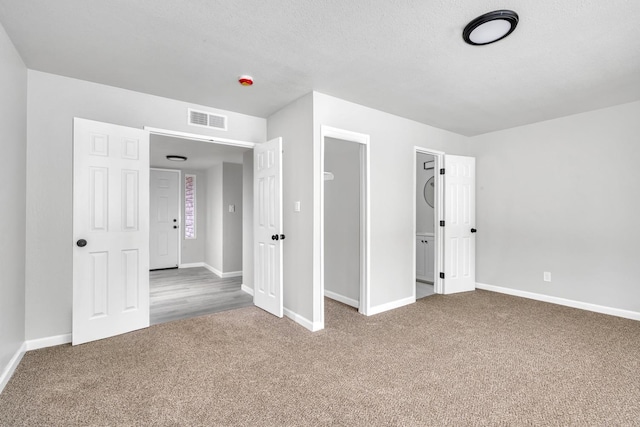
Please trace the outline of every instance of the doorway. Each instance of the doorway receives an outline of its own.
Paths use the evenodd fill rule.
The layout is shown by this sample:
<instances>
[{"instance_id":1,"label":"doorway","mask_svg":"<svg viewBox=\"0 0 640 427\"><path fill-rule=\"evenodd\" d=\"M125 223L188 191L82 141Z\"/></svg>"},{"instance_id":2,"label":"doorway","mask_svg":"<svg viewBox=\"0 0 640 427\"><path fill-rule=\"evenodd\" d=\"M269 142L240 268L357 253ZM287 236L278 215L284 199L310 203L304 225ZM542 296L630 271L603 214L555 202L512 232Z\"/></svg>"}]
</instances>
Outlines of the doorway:
<instances>
[{"instance_id":1,"label":"doorway","mask_svg":"<svg viewBox=\"0 0 640 427\"><path fill-rule=\"evenodd\" d=\"M314 293L314 305L319 308L320 320L320 328L324 328L325 316L324 297L330 298L353 307L363 314L367 314L369 301L369 136L322 125L320 143L321 162L320 227L320 256L320 293Z\"/></svg>"},{"instance_id":2,"label":"doorway","mask_svg":"<svg viewBox=\"0 0 640 427\"><path fill-rule=\"evenodd\" d=\"M253 149L169 136L150 134L150 274L149 281L150 303L150 324L156 324L253 305L251 278L244 284L245 272L243 261L245 249L244 234L252 235L252 215L244 210L252 208L253 186ZM168 262L158 264L157 259L168 258L174 248L174 257ZM252 245L249 241L246 250L251 250ZM252 276L252 269L247 273Z\"/></svg>"}]
</instances>

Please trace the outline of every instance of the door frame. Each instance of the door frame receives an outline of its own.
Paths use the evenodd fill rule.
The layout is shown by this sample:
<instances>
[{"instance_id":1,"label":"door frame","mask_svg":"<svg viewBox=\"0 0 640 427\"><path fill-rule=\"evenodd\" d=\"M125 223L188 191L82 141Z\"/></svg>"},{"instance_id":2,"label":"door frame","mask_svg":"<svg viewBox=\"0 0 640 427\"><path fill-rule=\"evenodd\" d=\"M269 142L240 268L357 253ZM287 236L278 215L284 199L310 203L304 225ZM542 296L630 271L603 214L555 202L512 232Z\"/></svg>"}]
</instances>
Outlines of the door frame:
<instances>
[{"instance_id":1,"label":"door frame","mask_svg":"<svg viewBox=\"0 0 640 427\"><path fill-rule=\"evenodd\" d=\"M149 167L150 171L154 170L172 172L178 172L178 190L177 194L178 214L178 218L179 232L177 237L178 241L178 252L177 263L179 269L182 264L181 249L182 243L182 232L183 234L182 226L183 219L182 196L182 171L178 169L170 169ZM151 143L150 145L150 151L151 149Z\"/></svg>"},{"instance_id":2,"label":"door frame","mask_svg":"<svg viewBox=\"0 0 640 427\"><path fill-rule=\"evenodd\" d=\"M434 293L439 294L444 294L445 290L445 281L441 278L439 273L444 271L444 240L442 227L439 226L440 221L444 219L444 181L439 171L443 167L445 152L422 147L414 146L414 150L412 170L414 171L413 176L413 233L412 237L413 269L413 296L414 302L416 297L416 242L415 244L417 229L416 225L417 213L417 169L417 163L418 153L430 155L434 157L434 178L435 184L434 205L434 244L435 248L434 265Z\"/></svg>"},{"instance_id":3,"label":"door frame","mask_svg":"<svg viewBox=\"0 0 640 427\"><path fill-rule=\"evenodd\" d=\"M324 188L325 148L325 138L331 138L343 140L349 142L361 144L363 151L360 158L360 186L361 190L360 229L360 298L358 311L362 314L368 315L370 308L370 167L370 136L368 135L324 125L320 125L319 151L319 168L316 172L316 179L320 181L319 191L316 195L314 207L319 219L319 238L313 244L318 248L317 257L319 267L314 281L313 294L314 322L320 330L324 328L324 270L325 266L324 255L324 238L325 221L324 214L325 199Z\"/></svg>"}]
</instances>

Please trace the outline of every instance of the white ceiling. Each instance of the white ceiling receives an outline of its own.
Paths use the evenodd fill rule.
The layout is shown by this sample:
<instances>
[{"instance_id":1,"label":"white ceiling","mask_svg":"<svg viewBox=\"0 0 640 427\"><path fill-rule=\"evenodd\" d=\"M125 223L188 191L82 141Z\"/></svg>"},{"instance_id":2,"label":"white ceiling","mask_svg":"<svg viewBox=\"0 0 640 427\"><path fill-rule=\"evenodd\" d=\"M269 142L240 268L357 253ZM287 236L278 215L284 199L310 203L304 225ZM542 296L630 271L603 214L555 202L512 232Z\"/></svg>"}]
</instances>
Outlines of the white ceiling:
<instances>
[{"instance_id":1,"label":"white ceiling","mask_svg":"<svg viewBox=\"0 0 640 427\"><path fill-rule=\"evenodd\" d=\"M194 170L204 170L214 165L224 162L242 164L242 157L247 148L216 144L208 142L177 138L152 134L150 137L150 163L151 167L160 168ZM166 159L166 155L178 155L188 157L187 161L181 162L170 161Z\"/></svg>"},{"instance_id":2,"label":"white ceiling","mask_svg":"<svg viewBox=\"0 0 640 427\"><path fill-rule=\"evenodd\" d=\"M29 68L267 118L294 99L314 90L466 135L474 135L632 101L640 100L640 1L636 0L394 0L243 0L189 0L0 0L0 20ZM465 45L460 34L466 23L485 12L503 8L515 10L521 17L516 32L499 43L478 47ZM240 74L252 74L256 84L248 89L235 82Z\"/></svg>"}]
</instances>

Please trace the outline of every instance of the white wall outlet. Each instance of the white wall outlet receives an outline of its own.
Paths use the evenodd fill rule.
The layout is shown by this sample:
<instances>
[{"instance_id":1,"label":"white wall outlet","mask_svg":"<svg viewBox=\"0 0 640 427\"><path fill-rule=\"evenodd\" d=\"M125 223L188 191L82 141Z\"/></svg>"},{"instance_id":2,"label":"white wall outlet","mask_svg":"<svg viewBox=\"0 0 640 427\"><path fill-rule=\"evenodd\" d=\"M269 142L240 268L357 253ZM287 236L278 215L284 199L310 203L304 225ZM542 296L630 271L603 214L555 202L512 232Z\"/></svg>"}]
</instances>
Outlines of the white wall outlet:
<instances>
[{"instance_id":1,"label":"white wall outlet","mask_svg":"<svg viewBox=\"0 0 640 427\"><path fill-rule=\"evenodd\" d=\"M234 211L235 213L235 205L231 204L230 206L229 204L229 212L233 213Z\"/></svg>"},{"instance_id":2,"label":"white wall outlet","mask_svg":"<svg viewBox=\"0 0 640 427\"><path fill-rule=\"evenodd\" d=\"M295 201L294 206L294 211L296 212L300 212L301 208L301 206L300 201Z\"/></svg>"},{"instance_id":3,"label":"white wall outlet","mask_svg":"<svg viewBox=\"0 0 640 427\"><path fill-rule=\"evenodd\" d=\"M543 280L546 282L551 282L551 273L549 272L544 272L543 275Z\"/></svg>"}]
</instances>

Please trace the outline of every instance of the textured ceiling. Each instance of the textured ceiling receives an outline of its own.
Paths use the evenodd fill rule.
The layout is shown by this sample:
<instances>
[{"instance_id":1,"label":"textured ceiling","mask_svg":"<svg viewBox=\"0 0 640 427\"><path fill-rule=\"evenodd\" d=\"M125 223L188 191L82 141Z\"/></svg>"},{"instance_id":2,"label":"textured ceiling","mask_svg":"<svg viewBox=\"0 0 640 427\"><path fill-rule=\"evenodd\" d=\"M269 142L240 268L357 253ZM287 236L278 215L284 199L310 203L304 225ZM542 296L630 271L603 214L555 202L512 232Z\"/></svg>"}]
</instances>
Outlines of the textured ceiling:
<instances>
[{"instance_id":1,"label":"textured ceiling","mask_svg":"<svg viewBox=\"0 0 640 427\"><path fill-rule=\"evenodd\" d=\"M505 0L283 0L275 1L253 0L189 0L0 0L0 20L29 68L239 112L266 118L296 98L314 90L466 135L473 135L623 103L640 99L640 0L545 0L527 1ZM520 15L520 24L513 34L499 43L476 48L462 42L461 29L473 18L490 10L513 9ZM249 89L236 84L238 75L253 74L256 84Z\"/></svg>"},{"instance_id":2,"label":"textured ceiling","mask_svg":"<svg viewBox=\"0 0 640 427\"><path fill-rule=\"evenodd\" d=\"M151 167L175 169L198 170L204 170L210 167L223 162L236 163L243 163L243 153L248 149L239 147L217 144L213 144L209 142L191 140L158 135L151 135L150 140L150 163ZM189 159L183 162L170 161L166 159L166 155L178 155L185 156Z\"/></svg>"}]
</instances>

